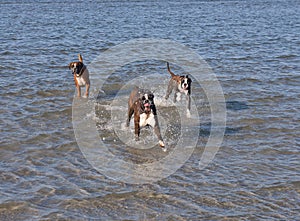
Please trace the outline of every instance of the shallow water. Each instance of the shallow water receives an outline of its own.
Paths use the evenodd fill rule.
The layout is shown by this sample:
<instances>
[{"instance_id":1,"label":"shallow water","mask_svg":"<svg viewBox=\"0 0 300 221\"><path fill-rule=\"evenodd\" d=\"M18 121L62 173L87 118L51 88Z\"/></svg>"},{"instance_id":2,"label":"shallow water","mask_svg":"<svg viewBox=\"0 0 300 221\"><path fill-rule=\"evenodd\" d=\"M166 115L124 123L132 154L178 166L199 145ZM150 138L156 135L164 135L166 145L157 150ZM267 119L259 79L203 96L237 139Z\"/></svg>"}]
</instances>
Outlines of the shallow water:
<instances>
[{"instance_id":1,"label":"shallow water","mask_svg":"<svg viewBox=\"0 0 300 221\"><path fill-rule=\"evenodd\" d=\"M210 220L249 220L295 220L299 219L300 201L299 131L300 43L300 10L295 1L171 1L111 1L67 2L47 1L5 1L0 2L1 21L0 72L1 95L0 102L1 142L0 167L1 173L0 220ZM93 62L108 49L130 40L138 38L151 38L168 39L186 46L202 56L216 75L223 89L227 111L226 127L222 145L211 163L203 169L199 169L199 163L212 128L210 104L201 86L197 81L193 82L192 96L196 104L196 111L192 112L192 120L200 120L191 128L191 140L194 132L198 133L196 147L186 162L175 172L163 179L147 184L133 184L112 179L95 169L81 151L75 136L72 114L74 90L73 78L67 67L81 53L93 76ZM95 109L81 118L93 120L106 147L118 158L137 165L166 159L178 143L184 123L176 121L176 117L182 113L169 104L164 104L161 99L165 92L168 78L164 61L145 60L126 65L112 74L102 87L97 100L89 99L89 104L95 105ZM126 116L126 97L130 90L131 79L143 79L139 84L156 88L157 104L165 140L170 145L169 152L163 154L155 145L156 140L151 130L143 129L141 142L154 148L140 150L123 145L113 128L121 128L116 132L133 134L133 124L128 132L120 127ZM172 65L174 73L184 73L181 67ZM116 113L117 120L111 120L111 113ZM148 80L146 76L151 74L155 77ZM199 112L199 119L194 115Z\"/></svg>"}]
</instances>

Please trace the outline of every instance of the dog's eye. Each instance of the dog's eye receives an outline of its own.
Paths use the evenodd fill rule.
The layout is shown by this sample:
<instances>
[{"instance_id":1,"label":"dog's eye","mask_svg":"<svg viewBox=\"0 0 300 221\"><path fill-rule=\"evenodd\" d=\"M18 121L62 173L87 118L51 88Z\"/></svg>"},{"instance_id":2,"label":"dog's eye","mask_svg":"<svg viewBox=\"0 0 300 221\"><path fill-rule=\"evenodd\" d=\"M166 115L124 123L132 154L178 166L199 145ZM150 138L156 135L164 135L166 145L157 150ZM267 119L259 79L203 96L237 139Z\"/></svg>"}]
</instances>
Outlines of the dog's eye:
<instances>
[{"instance_id":1,"label":"dog's eye","mask_svg":"<svg viewBox=\"0 0 300 221\"><path fill-rule=\"evenodd\" d=\"M153 100L154 96L155 95L149 94L151 95L148 95L149 100Z\"/></svg>"},{"instance_id":2,"label":"dog's eye","mask_svg":"<svg viewBox=\"0 0 300 221\"><path fill-rule=\"evenodd\" d=\"M145 100L146 99L144 95L142 98L142 100Z\"/></svg>"}]
</instances>

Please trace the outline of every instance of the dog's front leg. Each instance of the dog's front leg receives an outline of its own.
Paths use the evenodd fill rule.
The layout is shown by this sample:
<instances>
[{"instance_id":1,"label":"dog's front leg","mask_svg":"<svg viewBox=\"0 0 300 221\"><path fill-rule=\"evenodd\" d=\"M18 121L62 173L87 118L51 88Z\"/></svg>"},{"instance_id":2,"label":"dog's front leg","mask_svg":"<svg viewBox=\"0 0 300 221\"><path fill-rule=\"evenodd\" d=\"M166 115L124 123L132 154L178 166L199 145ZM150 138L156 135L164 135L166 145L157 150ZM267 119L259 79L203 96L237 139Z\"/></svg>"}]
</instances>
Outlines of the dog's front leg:
<instances>
[{"instance_id":1,"label":"dog's front leg","mask_svg":"<svg viewBox=\"0 0 300 221\"><path fill-rule=\"evenodd\" d=\"M158 119L157 115L154 115L154 125L150 125L153 127L154 131L154 132L156 135L159 141L159 143L161 147L165 147L165 145L162 138L160 131L159 122L158 124Z\"/></svg>"},{"instance_id":2,"label":"dog's front leg","mask_svg":"<svg viewBox=\"0 0 300 221\"><path fill-rule=\"evenodd\" d=\"M80 97L81 97L81 89L79 85L76 77L74 73L74 80L77 91L77 96Z\"/></svg>"},{"instance_id":3,"label":"dog's front leg","mask_svg":"<svg viewBox=\"0 0 300 221\"><path fill-rule=\"evenodd\" d=\"M135 113L134 120L135 134L135 140L137 141L139 140L140 130L140 117L138 113L136 115Z\"/></svg>"},{"instance_id":4,"label":"dog's front leg","mask_svg":"<svg viewBox=\"0 0 300 221\"><path fill-rule=\"evenodd\" d=\"M80 97L81 97L81 88L78 84L76 87L77 87L77 92L78 92L77 96Z\"/></svg>"},{"instance_id":5,"label":"dog's front leg","mask_svg":"<svg viewBox=\"0 0 300 221\"><path fill-rule=\"evenodd\" d=\"M180 101L181 99L181 92L179 90L175 90L174 97L173 103L174 102L175 103Z\"/></svg>"},{"instance_id":6,"label":"dog's front leg","mask_svg":"<svg viewBox=\"0 0 300 221\"><path fill-rule=\"evenodd\" d=\"M191 116L190 112L191 106L191 98L189 93L187 96L187 118L190 118Z\"/></svg>"}]
</instances>

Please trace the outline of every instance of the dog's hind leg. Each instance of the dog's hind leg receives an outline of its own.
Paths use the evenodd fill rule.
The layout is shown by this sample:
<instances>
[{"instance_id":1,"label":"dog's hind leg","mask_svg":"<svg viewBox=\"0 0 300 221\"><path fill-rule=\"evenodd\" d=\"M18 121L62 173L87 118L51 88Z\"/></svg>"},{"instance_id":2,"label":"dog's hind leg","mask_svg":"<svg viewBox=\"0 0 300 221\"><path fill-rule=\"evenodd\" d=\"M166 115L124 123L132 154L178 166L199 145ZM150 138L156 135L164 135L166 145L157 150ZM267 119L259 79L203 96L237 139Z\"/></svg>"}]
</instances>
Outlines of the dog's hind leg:
<instances>
[{"instance_id":1,"label":"dog's hind leg","mask_svg":"<svg viewBox=\"0 0 300 221\"><path fill-rule=\"evenodd\" d=\"M173 88L173 82L172 78L169 82L166 95L165 98L167 100L172 92Z\"/></svg>"},{"instance_id":2,"label":"dog's hind leg","mask_svg":"<svg viewBox=\"0 0 300 221\"><path fill-rule=\"evenodd\" d=\"M89 95L90 84L86 84L86 88L85 97L88 97Z\"/></svg>"}]
</instances>

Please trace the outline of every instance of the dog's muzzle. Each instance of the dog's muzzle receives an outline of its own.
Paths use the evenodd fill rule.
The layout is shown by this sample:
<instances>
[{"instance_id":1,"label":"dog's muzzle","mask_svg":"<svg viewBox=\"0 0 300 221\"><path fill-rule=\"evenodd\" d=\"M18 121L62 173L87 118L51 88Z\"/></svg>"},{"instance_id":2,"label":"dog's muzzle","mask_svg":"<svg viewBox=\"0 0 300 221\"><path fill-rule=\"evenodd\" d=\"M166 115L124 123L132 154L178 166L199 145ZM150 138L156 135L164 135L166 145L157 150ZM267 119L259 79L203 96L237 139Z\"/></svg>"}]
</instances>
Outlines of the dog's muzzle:
<instances>
[{"instance_id":1,"label":"dog's muzzle","mask_svg":"<svg viewBox=\"0 0 300 221\"><path fill-rule=\"evenodd\" d=\"M188 84L186 83L183 84L183 89L188 89Z\"/></svg>"},{"instance_id":2,"label":"dog's muzzle","mask_svg":"<svg viewBox=\"0 0 300 221\"><path fill-rule=\"evenodd\" d=\"M79 77L79 73L78 68L72 68L71 72L73 76L74 75L78 77Z\"/></svg>"},{"instance_id":3,"label":"dog's muzzle","mask_svg":"<svg viewBox=\"0 0 300 221\"><path fill-rule=\"evenodd\" d=\"M81 69L83 68L77 68L79 67L75 68L73 71L73 75L74 74L78 77L80 77Z\"/></svg>"},{"instance_id":4,"label":"dog's muzzle","mask_svg":"<svg viewBox=\"0 0 300 221\"><path fill-rule=\"evenodd\" d=\"M144 108L145 112L150 112L151 110L152 103L151 105L151 103L146 101L144 104Z\"/></svg>"}]
</instances>

